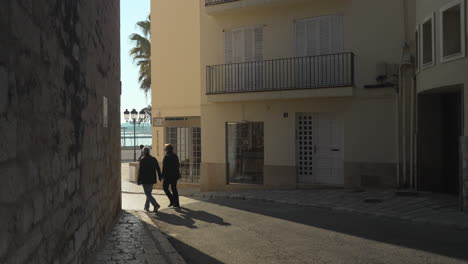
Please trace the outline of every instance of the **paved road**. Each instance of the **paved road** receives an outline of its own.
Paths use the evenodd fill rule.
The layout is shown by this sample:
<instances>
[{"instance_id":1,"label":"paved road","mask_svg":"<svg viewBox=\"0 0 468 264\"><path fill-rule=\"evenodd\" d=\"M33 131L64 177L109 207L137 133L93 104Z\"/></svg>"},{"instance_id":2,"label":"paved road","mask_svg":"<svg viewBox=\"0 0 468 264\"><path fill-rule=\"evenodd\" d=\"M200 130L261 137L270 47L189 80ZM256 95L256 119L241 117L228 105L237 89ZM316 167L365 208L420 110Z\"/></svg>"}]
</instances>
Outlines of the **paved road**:
<instances>
[{"instance_id":1,"label":"paved road","mask_svg":"<svg viewBox=\"0 0 468 264\"><path fill-rule=\"evenodd\" d=\"M158 213L154 220L164 233L168 234L170 241L189 263L352 263L468 263L468 232L425 225L391 221L383 219L305 207L237 200L213 200L197 201L193 200L179 210L167 208Z\"/></svg>"}]
</instances>

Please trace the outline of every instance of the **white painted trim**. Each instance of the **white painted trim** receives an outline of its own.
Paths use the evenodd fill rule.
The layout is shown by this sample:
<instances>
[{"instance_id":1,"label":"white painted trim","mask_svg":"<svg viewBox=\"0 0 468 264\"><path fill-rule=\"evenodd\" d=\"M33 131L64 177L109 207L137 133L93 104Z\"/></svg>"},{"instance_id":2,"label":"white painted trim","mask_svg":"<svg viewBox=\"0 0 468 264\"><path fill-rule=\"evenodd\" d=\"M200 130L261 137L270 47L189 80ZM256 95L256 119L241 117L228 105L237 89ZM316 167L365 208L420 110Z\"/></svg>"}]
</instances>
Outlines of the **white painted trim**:
<instances>
[{"instance_id":1,"label":"white painted trim","mask_svg":"<svg viewBox=\"0 0 468 264\"><path fill-rule=\"evenodd\" d=\"M466 57L466 37L465 24L466 26L465 15L466 10L465 7L465 0L453 0L439 9L439 23L440 31L439 29L440 35L440 61L443 63L452 61L458 59ZM444 57L444 46L443 17L443 13L447 10L453 7L458 6L456 5L460 5L461 19L460 18L461 28L461 52L456 54L449 55Z\"/></svg>"},{"instance_id":2,"label":"white painted trim","mask_svg":"<svg viewBox=\"0 0 468 264\"><path fill-rule=\"evenodd\" d=\"M436 58L435 53L436 49L435 40L435 13L432 13L432 14L425 18L421 24L421 28L420 32L421 36L421 69L424 70L433 66L436 64L435 60ZM432 59L430 63L428 63L424 64L424 24L428 22L428 21L432 21L431 25L432 29L432 40L431 38L432 46Z\"/></svg>"}]
</instances>

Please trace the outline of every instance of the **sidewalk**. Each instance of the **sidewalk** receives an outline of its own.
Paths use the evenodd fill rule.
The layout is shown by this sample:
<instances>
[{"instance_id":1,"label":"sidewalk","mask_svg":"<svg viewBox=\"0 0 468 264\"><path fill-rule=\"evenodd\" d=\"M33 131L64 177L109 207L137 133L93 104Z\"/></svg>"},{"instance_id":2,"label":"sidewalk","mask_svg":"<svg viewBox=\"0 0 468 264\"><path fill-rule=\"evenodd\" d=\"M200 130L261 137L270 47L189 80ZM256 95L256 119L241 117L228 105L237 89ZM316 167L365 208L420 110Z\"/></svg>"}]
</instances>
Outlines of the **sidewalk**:
<instances>
[{"instance_id":1,"label":"sidewalk","mask_svg":"<svg viewBox=\"0 0 468 264\"><path fill-rule=\"evenodd\" d=\"M339 190L304 190L282 191L262 191L240 192L233 193L223 192L192 193L189 197L198 198L223 198L286 204L304 206L308 206L333 210L349 212L413 222L423 224L430 224L439 225L464 230L468 230L468 213L463 213L459 211L457 198L449 195L433 194L420 194L416 197L400 196L396 195L394 191L363 191L359 192L341 189Z\"/></svg>"},{"instance_id":2,"label":"sidewalk","mask_svg":"<svg viewBox=\"0 0 468 264\"><path fill-rule=\"evenodd\" d=\"M94 260L94 264L147 264L154 263L163 264L167 263L176 264L184 264L186 263L155 225L147 214L143 212L127 211L123 211L118 222L106 239L104 247L97 253Z\"/></svg>"},{"instance_id":3,"label":"sidewalk","mask_svg":"<svg viewBox=\"0 0 468 264\"><path fill-rule=\"evenodd\" d=\"M321 190L317 189L311 190L271 191L218 192L207 192L203 193L196 189L185 189L179 188L179 195L196 199L223 198L286 204L304 206L308 206L327 209L381 217L424 224L440 225L463 230L468 230L468 213L463 213L459 211L457 198L449 195L428 193L418 193L418 196L413 197L409 196L397 196L395 190L376 190L356 191L344 189L328 190ZM143 194L142 187L122 179L122 192L125 194ZM164 191L155 189L152 194L164 197ZM128 165L122 164L122 175L128 172Z\"/></svg>"}]
</instances>

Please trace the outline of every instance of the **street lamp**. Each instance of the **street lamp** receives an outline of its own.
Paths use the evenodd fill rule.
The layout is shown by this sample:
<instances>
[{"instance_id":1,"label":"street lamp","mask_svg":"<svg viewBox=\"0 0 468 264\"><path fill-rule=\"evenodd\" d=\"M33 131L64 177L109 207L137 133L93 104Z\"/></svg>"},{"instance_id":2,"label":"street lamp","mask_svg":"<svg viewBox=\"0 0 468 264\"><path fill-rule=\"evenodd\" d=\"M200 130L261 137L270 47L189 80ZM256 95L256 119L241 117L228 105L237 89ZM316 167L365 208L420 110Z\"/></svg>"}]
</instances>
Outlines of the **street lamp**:
<instances>
[{"instance_id":1,"label":"street lamp","mask_svg":"<svg viewBox=\"0 0 468 264\"><path fill-rule=\"evenodd\" d=\"M124 112L124 118L126 121L127 122L133 124L134 128L134 161L136 161L136 124L141 124L145 118L145 113L143 110L139 112L134 109L130 112L129 112L127 108Z\"/></svg>"}]
</instances>

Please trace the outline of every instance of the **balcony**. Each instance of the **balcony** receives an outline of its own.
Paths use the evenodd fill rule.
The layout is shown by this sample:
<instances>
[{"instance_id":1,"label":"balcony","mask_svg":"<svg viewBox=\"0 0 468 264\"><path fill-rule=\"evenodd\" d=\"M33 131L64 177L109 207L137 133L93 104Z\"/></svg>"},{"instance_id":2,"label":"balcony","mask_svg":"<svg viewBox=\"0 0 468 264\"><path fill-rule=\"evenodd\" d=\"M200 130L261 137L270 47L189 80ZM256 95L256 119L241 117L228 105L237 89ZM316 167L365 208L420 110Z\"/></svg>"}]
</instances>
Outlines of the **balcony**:
<instances>
[{"instance_id":1,"label":"balcony","mask_svg":"<svg viewBox=\"0 0 468 264\"><path fill-rule=\"evenodd\" d=\"M205 6L209 6L221 4L232 2L238 1L240 0L205 0Z\"/></svg>"},{"instance_id":2,"label":"balcony","mask_svg":"<svg viewBox=\"0 0 468 264\"><path fill-rule=\"evenodd\" d=\"M331 93L323 92L324 88L352 88L354 85L354 53L340 53L334 54L315 56L280 59L251 62L207 66L206 95L213 95L269 92L281 92L297 90L309 91L320 90L322 95Z\"/></svg>"},{"instance_id":3,"label":"balcony","mask_svg":"<svg viewBox=\"0 0 468 264\"><path fill-rule=\"evenodd\" d=\"M205 10L204 10L207 14L215 16L219 15L223 15L228 13L243 12L248 9L252 11L259 10L267 6L277 6L292 5L300 3L304 3L304 0L205 0Z\"/></svg>"}]
</instances>

